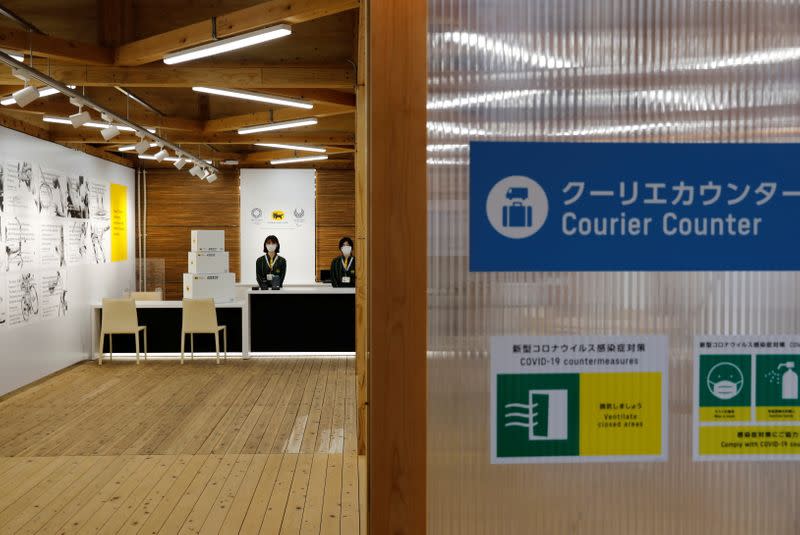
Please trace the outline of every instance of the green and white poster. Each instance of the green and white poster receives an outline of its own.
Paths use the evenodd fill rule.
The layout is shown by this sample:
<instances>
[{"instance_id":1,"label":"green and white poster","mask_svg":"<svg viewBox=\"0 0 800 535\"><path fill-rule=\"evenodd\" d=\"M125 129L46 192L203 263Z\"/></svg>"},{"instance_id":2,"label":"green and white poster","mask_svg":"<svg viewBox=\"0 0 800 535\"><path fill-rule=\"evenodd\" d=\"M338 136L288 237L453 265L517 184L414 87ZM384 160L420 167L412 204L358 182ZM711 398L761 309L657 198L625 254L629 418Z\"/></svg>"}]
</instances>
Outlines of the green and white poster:
<instances>
[{"instance_id":1,"label":"green and white poster","mask_svg":"<svg viewBox=\"0 0 800 535\"><path fill-rule=\"evenodd\" d=\"M667 338L663 336L512 336L491 338L491 460L493 464L548 463L561 462L658 461L667 459Z\"/></svg>"},{"instance_id":2,"label":"green and white poster","mask_svg":"<svg viewBox=\"0 0 800 535\"><path fill-rule=\"evenodd\" d=\"M694 460L800 460L800 398L798 390L798 375L800 371L800 336L770 336L738 337L700 337L695 340L694 384Z\"/></svg>"}]
</instances>

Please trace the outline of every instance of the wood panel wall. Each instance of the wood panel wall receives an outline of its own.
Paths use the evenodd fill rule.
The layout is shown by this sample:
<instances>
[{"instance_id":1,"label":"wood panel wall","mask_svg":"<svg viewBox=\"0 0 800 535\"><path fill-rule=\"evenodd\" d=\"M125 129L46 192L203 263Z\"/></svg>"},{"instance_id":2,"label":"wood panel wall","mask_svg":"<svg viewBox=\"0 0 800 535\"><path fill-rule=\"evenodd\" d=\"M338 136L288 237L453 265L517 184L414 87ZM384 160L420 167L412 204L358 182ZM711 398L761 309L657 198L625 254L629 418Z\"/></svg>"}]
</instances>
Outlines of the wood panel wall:
<instances>
[{"instance_id":1,"label":"wood panel wall","mask_svg":"<svg viewBox=\"0 0 800 535\"><path fill-rule=\"evenodd\" d=\"M348 236L355 241L355 170L349 170L318 170L316 182L316 275L318 280L320 270L329 268L333 258L339 255L338 243L342 236ZM359 252L354 246L354 254L358 256Z\"/></svg>"},{"instance_id":2,"label":"wood panel wall","mask_svg":"<svg viewBox=\"0 0 800 535\"><path fill-rule=\"evenodd\" d=\"M147 258L165 258L165 299L182 299L182 275L187 271L188 255L190 248L190 232L194 229L219 229L225 231L226 249L230 254L230 270L236 274L239 282L240 248L239 224L240 220L239 180L238 172L224 172L214 184L201 181L184 171L149 169L147 173L146 186L147 210L146 228Z\"/></svg>"}]
</instances>

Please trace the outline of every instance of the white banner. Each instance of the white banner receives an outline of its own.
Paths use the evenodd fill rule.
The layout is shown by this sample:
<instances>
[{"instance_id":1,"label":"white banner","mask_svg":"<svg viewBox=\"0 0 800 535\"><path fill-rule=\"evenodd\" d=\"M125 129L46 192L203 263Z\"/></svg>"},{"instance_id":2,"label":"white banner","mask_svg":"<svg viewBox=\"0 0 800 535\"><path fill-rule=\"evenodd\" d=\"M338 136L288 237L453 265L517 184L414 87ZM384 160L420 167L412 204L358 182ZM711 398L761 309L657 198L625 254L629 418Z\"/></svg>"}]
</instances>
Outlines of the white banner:
<instances>
[{"instance_id":1,"label":"white banner","mask_svg":"<svg viewBox=\"0 0 800 535\"><path fill-rule=\"evenodd\" d=\"M263 243L268 234L277 236L281 245L280 254L287 260L287 272L285 284L315 284L315 254L316 250L315 215L315 184L316 172L312 169L242 169L240 193L241 241L241 282L256 285L255 265L259 256L263 255Z\"/></svg>"}]
</instances>

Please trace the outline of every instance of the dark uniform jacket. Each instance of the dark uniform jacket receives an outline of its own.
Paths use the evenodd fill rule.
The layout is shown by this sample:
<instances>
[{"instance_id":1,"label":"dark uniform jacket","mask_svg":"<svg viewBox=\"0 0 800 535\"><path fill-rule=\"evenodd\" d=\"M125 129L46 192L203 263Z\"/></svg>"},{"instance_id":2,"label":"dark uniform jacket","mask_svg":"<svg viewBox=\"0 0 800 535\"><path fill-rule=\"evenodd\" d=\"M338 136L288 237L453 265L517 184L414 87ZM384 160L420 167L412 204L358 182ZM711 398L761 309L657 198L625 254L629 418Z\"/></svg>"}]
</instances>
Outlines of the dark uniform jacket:
<instances>
[{"instance_id":1,"label":"dark uniform jacket","mask_svg":"<svg viewBox=\"0 0 800 535\"><path fill-rule=\"evenodd\" d=\"M349 263L345 261L343 256L339 256L332 261L331 268L331 278L333 287L355 287L356 267L356 258L351 255ZM349 277L350 279L348 283L343 282L343 277ZM344 266L348 263L347 267Z\"/></svg>"},{"instance_id":2,"label":"dark uniform jacket","mask_svg":"<svg viewBox=\"0 0 800 535\"><path fill-rule=\"evenodd\" d=\"M268 280L267 275L272 274L274 278L279 279L279 286L283 287L283 282L285 278L287 263L285 259L279 255L276 256L272 269L271 270L267 261L266 255L262 255L257 259L256 266L256 270L257 280L259 287L264 288L272 287L273 282Z\"/></svg>"}]
</instances>

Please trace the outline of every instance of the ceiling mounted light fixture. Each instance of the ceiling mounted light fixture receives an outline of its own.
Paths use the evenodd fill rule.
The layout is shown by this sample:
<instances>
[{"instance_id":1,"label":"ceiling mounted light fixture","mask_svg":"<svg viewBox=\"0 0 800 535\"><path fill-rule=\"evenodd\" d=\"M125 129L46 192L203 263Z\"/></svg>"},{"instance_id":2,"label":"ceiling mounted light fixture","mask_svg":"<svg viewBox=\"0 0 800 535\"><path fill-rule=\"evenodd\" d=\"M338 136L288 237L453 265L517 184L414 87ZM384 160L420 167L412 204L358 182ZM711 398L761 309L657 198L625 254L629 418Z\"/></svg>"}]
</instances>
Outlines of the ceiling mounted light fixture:
<instances>
[{"instance_id":1,"label":"ceiling mounted light fixture","mask_svg":"<svg viewBox=\"0 0 800 535\"><path fill-rule=\"evenodd\" d=\"M196 164L190 169L189 173L194 176L197 177L201 176L202 172L202 168L198 165Z\"/></svg>"},{"instance_id":2,"label":"ceiling mounted light fixture","mask_svg":"<svg viewBox=\"0 0 800 535\"><path fill-rule=\"evenodd\" d=\"M297 163L301 163L327 160L329 156L325 155L320 155L318 156L310 156L289 158L277 159L271 160L270 163L274 165L279 165Z\"/></svg>"},{"instance_id":3,"label":"ceiling mounted light fixture","mask_svg":"<svg viewBox=\"0 0 800 535\"><path fill-rule=\"evenodd\" d=\"M255 143L256 146L267 147L272 148L293 150L296 151L300 151L318 153L325 153L328 149L321 147L316 147L299 145L295 145L275 143Z\"/></svg>"},{"instance_id":4,"label":"ceiling mounted light fixture","mask_svg":"<svg viewBox=\"0 0 800 535\"><path fill-rule=\"evenodd\" d=\"M262 132L293 128L316 125L319 121L315 118L305 118L307 119L302 119L278 122L271 123L242 128L237 130L238 134L243 135Z\"/></svg>"},{"instance_id":5,"label":"ceiling mounted light fixture","mask_svg":"<svg viewBox=\"0 0 800 535\"><path fill-rule=\"evenodd\" d=\"M186 159L182 157L177 157L174 163L174 167L179 170L180 170L188 163Z\"/></svg>"},{"instance_id":6,"label":"ceiling mounted light fixture","mask_svg":"<svg viewBox=\"0 0 800 535\"><path fill-rule=\"evenodd\" d=\"M205 177L205 179L208 183L212 183L218 179L218 175L216 173L212 172L210 174Z\"/></svg>"},{"instance_id":7,"label":"ceiling mounted light fixture","mask_svg":"<svg viewBox=\"0 0 800 535\"><path fill-rule=\"evenodd\" d=\"M154 155L154 157L155 161L161 162L166 158L169 156L169 152L165 149L163 148Z\"/></svg>"},{"instance_id":8,"label":"ceiling mounted light fixture","mask_svg":"<svg viewBox=\"0 0 800 535\"><path fill-rule=\"evenodd\" d=\"M11 51L3 49L0 49L0 52L4 53L8 55L15 60L19 62L23 62L24 60L24 55L18 52Z\"/></svg>"},{"instance_id":9,"label":"ceiling mounted light fixture","mask_svg":"<svg viewBox=\"0 0 800 535\"><path fill-rule=\"evenodd\" d=\"M49 116L45 115L42 120L45 122L59 124L71 125L72 121L68 117ZM105 129L111 126L115 126L110 123L106 123L93 121L85 123L81 126L93 128ZM120 125L116 125L116 128L120 131L129 132L137 132L136 128ZM147 131L151 133L155 133L155 129L148 127Z\"/></svg>"},{"instance_id":10,"label":"ceiling mounted light fixture","mask_svg":"<svg viewBox=\"0 0 800 535\"><path fill-rule=\"evenodd\" d=\"M33 86L29 85L11 94L13 101L19 106L24 108L25 107L36 100L41 97L39 90Z\"/></svg>"},{"instance_id":11,"label":"ceiling mounted light fixture","mask_svg":"<svg viewBox=\"0 0 800 535\"><path fill-rule=\"evenodd\" d=\"M138 143L133 146L133 150L134 150L140 155L146 153L148 149L152 146L158 146L154 143L150 143L147 139L142 138Z\"/></svg>"},{"instance_id":12,"label":"ceiling mounted light fixture","mask_svg":"<svg viewBox=\"0 0 800 535\"><path fill-rule=\"evenodd\" d=\"M163 59L164 63L170 65L195 60L252 46L290 35L292 33L290 25L280 24L232 37L218 40L202 45L166 55Z\"/></svg>"},{"instance_id":13,"label":"ceiling mounted light fixture","mask_svg":"<svg viewBox=\"0 0 800 535\"><path fill-rule=\"evenodd\" d=\"M313 103L300 99L296 99L250 91L205 87L192 87L193 91L203 93L259 102L276 105L306 109L313 109Z\"/></svg>"},{"instance_id":14,"label":"ceiling mounted light fixture","mask_svg":"<svg viewBox=\"0 0 800 535\"><path fill-rule=\"evenodd\" d=\"M120 128L113 124L111 124L101 130L101 135L105 141L109 141L114 138L120 135Z\"/></svg>"}]
</instances>

